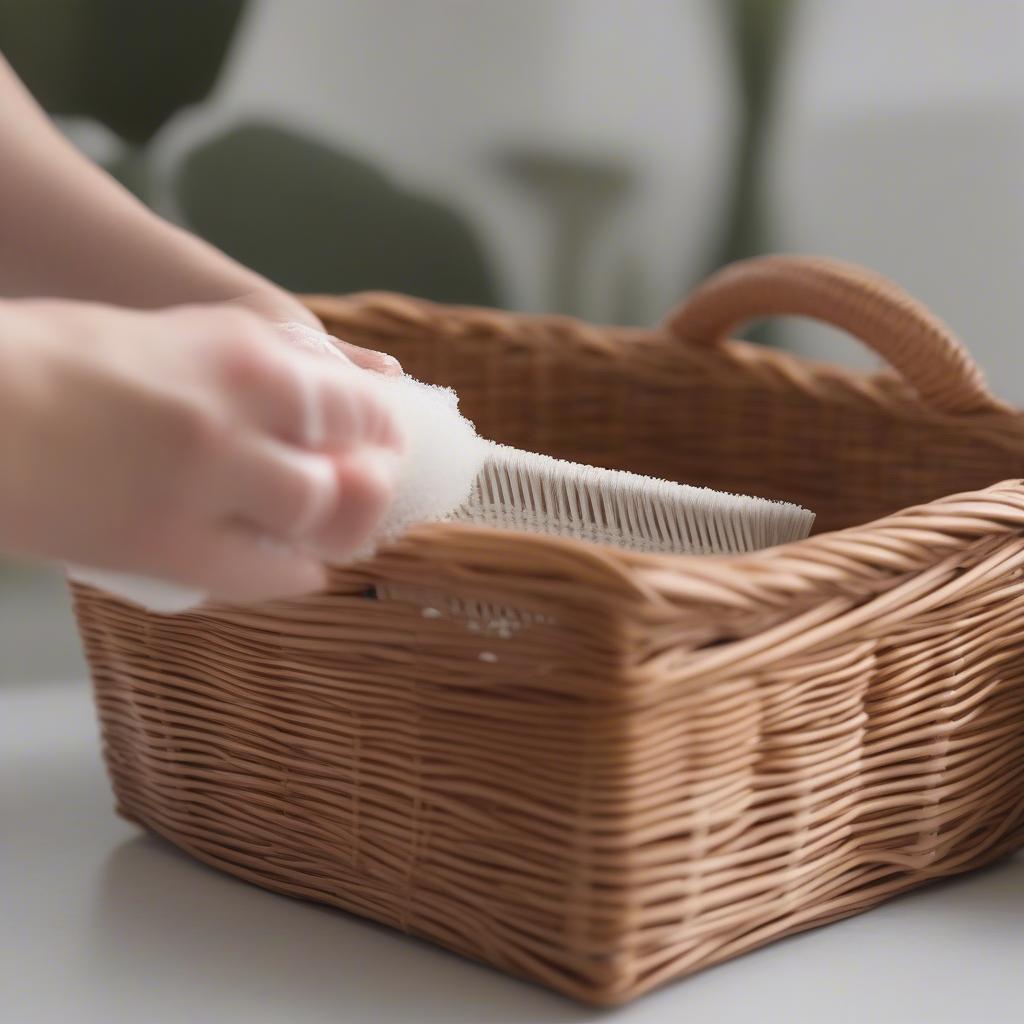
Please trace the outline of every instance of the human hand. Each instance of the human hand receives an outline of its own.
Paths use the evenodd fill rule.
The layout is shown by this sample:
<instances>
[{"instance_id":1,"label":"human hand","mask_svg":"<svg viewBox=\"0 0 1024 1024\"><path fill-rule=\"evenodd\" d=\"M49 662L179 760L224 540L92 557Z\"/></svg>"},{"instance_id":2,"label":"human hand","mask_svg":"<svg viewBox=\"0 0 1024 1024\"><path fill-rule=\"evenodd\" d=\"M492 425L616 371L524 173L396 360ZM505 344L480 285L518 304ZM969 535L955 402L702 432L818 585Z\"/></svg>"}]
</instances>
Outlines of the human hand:
<instances>
[{"instance_id":1,"label":"human hand","mask_svg":"<svg viewBox=\"0 0 1024 1024\"><path fill-rule=\"evenodd\" d=\"M322 359L283 344L276 330L259 316L226 306L193 306L152 313L49 300L0 303L0 547L19 553L167 580L204 591L214 598L249 601L316 590L324 584L323 559L344 558L362 546L388 506L405 441L376 390L368 388L361 373L340 361L327 373Z\"/></svg>"}]
</instances>

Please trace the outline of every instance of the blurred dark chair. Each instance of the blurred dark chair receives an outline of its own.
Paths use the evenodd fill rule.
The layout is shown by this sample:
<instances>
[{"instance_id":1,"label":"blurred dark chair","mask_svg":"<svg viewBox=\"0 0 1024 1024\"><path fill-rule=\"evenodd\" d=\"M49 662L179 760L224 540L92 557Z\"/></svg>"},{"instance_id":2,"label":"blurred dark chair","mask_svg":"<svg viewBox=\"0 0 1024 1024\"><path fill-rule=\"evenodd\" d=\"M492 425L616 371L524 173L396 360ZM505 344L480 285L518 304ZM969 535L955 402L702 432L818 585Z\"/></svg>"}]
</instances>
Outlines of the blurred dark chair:
<instances>
[{"instance_id":1,"label":"blurred dark chair","mask_svg":"<svg viewBox=\"0 0 1024 1024\"><path fill-rule=\"evenodd\" d=\"M391 289L446 302L494 305L499 298L478 236L464 218L438 201L399 188L372 164L307 137L268 124L252 123L236 127L192 151L181 166L174 186L187 225L237 259L291 290L321 292Z\"/></svg>"}]
</instances>

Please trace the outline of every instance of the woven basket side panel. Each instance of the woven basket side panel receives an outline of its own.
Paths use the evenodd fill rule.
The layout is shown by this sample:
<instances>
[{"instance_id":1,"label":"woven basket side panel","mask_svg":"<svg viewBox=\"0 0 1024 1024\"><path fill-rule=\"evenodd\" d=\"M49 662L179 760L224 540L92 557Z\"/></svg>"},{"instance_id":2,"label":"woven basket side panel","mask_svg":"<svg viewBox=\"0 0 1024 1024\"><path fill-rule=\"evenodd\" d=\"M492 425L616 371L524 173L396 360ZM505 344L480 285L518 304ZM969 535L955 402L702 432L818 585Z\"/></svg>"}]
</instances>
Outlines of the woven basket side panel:
<instances>
[{"instance_id":1,"label":"woven basket side panel","mask_svg":"<svg viewBox=\"0 0 1024 1024\"><path fill-rule=\"evenodd\" d=\"M337 595L288 604L288 621L243 612L161 619L78 587L77 606L94 677L107 761L120 809L202 860L267 888L353 911L585 999L615 988L620 972L616 957L627 927L628 896L595 863L594 833L601 829L598 793L617 791L620 762L629 756L628 720L611 706L579 699L585 686L615 687L615 625L594 616L559 624L529 621L513 634L454 614L427 619L418 605Z\"/></svg>"},{"instance_id":2,"label":"woven basket side panel","mask_svg":"<svg viewBox=\"0 0 1024 1024\"><path fill-rule=\"evenodd\" d=\"M780 657L770 648L702 674L699 660L729 655L721 643L694 651L687 669L696 672L699 684L673 683L662 652L643 655L633 668L633 685L651 692L646 706L635 709L633 728L643 738L632 767L638 828L633 886L643 907L630 940L637 992L775 939L868 908L903 890L984 864L1024 844L1024 648L1020 643L1020 623L1024 617L1024 541L1015 538L974 544L943 587L914 573L861 608L866 623L792 656ZM958 586L972 569L1003 560L1017 566L1004 574L990 571L975 585Z\"/></svg>"},{"instance_id":3,"label":"woven basket side panel","mask_svg":"<svg viewBox=\"0 0 1024 1024\"><path fill-rule=\"evenodd\" d=\"M413 375L457 388L464 410L484 435L518 447L583 462L800 503L816 512L818 532L864 523L904 507L1024 475L1024 417L954 417L928 412L891 379L862 377L836 368L816 367L787 354L736 344L719 351L702 350L660 333L596 328L565 318L529 318L484 311L460 311L394 298L357 298L313 303L329 329L348 340L393 352Z\"/></svg>"},{"instance_id":4,"label":"woven basket side panel","mask_svg":"<svg viewBox=\"0 0 1024 1024\"><path fill-rule=\"evenodd\" d=\"M856 912L929 880L979 866L1024 843L1024 656L1017 627L1024 611L1024 542L1012 531L960 544L931 569L879 575L868 590L791 603L792 639L772 645L760 638L791 626L754 604L748 617L708 606L686 616L615 575L613 564L558 541L540 554L526 541L496 546L487 534L436 531L434 551L416 537L359 572L378 577L378 601L353 596L358 587L267 609L165 619L136 611L79 587L79 615L93 668L110 772L123 810L197 856L268 888L338 906L425 937L590 1002L612 1003L790 933ZM519 618L481 619L475 608L518 608Z\"/></svg>"},{"instance_id":5,"label":"woven basket side panel","mask_svg":"<svg viewBox=\"0 0 1024 1024\"><path fill-rule=\"evenodd\" d=\"M134 711L133 701L120 650L137 650L145 645L145 629L140 627L123 629L118 623L111 624L101 603L91 600L85 590L72 584L72 594L77 625L91 676L94 701L97 707L104 761L112 783L118 776L133 777L144 771L139 757L148 742L145 730ZM116 714L106 714L99 695L111 689L121 691L125 697ZM136 820L130 809L121 799L115 783L114 790L118 813L131 820ZM127 734L131 742L122 741Z\"/></svg>"}]
</instances>

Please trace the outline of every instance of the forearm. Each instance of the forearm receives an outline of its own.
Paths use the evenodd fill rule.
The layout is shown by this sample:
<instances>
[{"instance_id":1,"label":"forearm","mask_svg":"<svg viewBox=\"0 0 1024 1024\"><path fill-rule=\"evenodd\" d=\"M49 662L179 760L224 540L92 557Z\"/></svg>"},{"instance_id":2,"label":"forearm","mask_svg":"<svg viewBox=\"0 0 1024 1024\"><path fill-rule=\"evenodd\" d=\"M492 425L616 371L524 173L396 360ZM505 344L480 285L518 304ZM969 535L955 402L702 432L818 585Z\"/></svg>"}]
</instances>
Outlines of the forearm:
<instances>
[{"instance_id":1,"label":"forearm","mask_svg":"<svg viewBox=\"0 0 1024 1024\"><path fill-rule=\"evenodd\" d=\"M274 315L310 322L312 318L290 296L194 236L162 220L74 148L51 123L4 60L0 61L0 296L59 296L99 301L139 308L155 308L185 303L239 300Z\"/></svg>"}]
</instances>

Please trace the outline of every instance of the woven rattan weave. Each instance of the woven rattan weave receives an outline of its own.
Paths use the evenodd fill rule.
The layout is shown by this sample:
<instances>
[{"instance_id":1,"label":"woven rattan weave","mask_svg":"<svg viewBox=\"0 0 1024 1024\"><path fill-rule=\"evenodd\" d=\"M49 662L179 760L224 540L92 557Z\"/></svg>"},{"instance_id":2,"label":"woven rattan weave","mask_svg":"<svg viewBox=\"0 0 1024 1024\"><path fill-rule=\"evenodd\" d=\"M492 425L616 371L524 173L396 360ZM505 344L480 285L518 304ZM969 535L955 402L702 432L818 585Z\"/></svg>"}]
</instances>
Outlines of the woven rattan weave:
<instances>
[{"instance_id":1,"label":"woven rattan weave","mask_svg":"<svg viewBox=\"0 0 1024 1024\"><path fill-rule=\"evenodd\" d=\"M709 280L658 330L596 328L570 319L443 307L385 293L309 300L330 330L350 341L395 353L414 376L455 387L483 436L564 458L797 502L818 512L816 537L743 557L651 556L572 541L451 525L421 527L367 563L333 572L329 593L283 603L160 617L77 586L77 612L95 683L106 758L121 812L207 862L269 889L334 905L414 933L589 1002L613 1003L781 936L863 910L905 889L983 864L1024 843L1024 485L1024 416L992 398L970 360L946 329L895 287L847 265L775 256L737 265ZM866 376L723 338L753 317L813 315L857 334L897 369Z\"/></svg>"}]
</instances>

